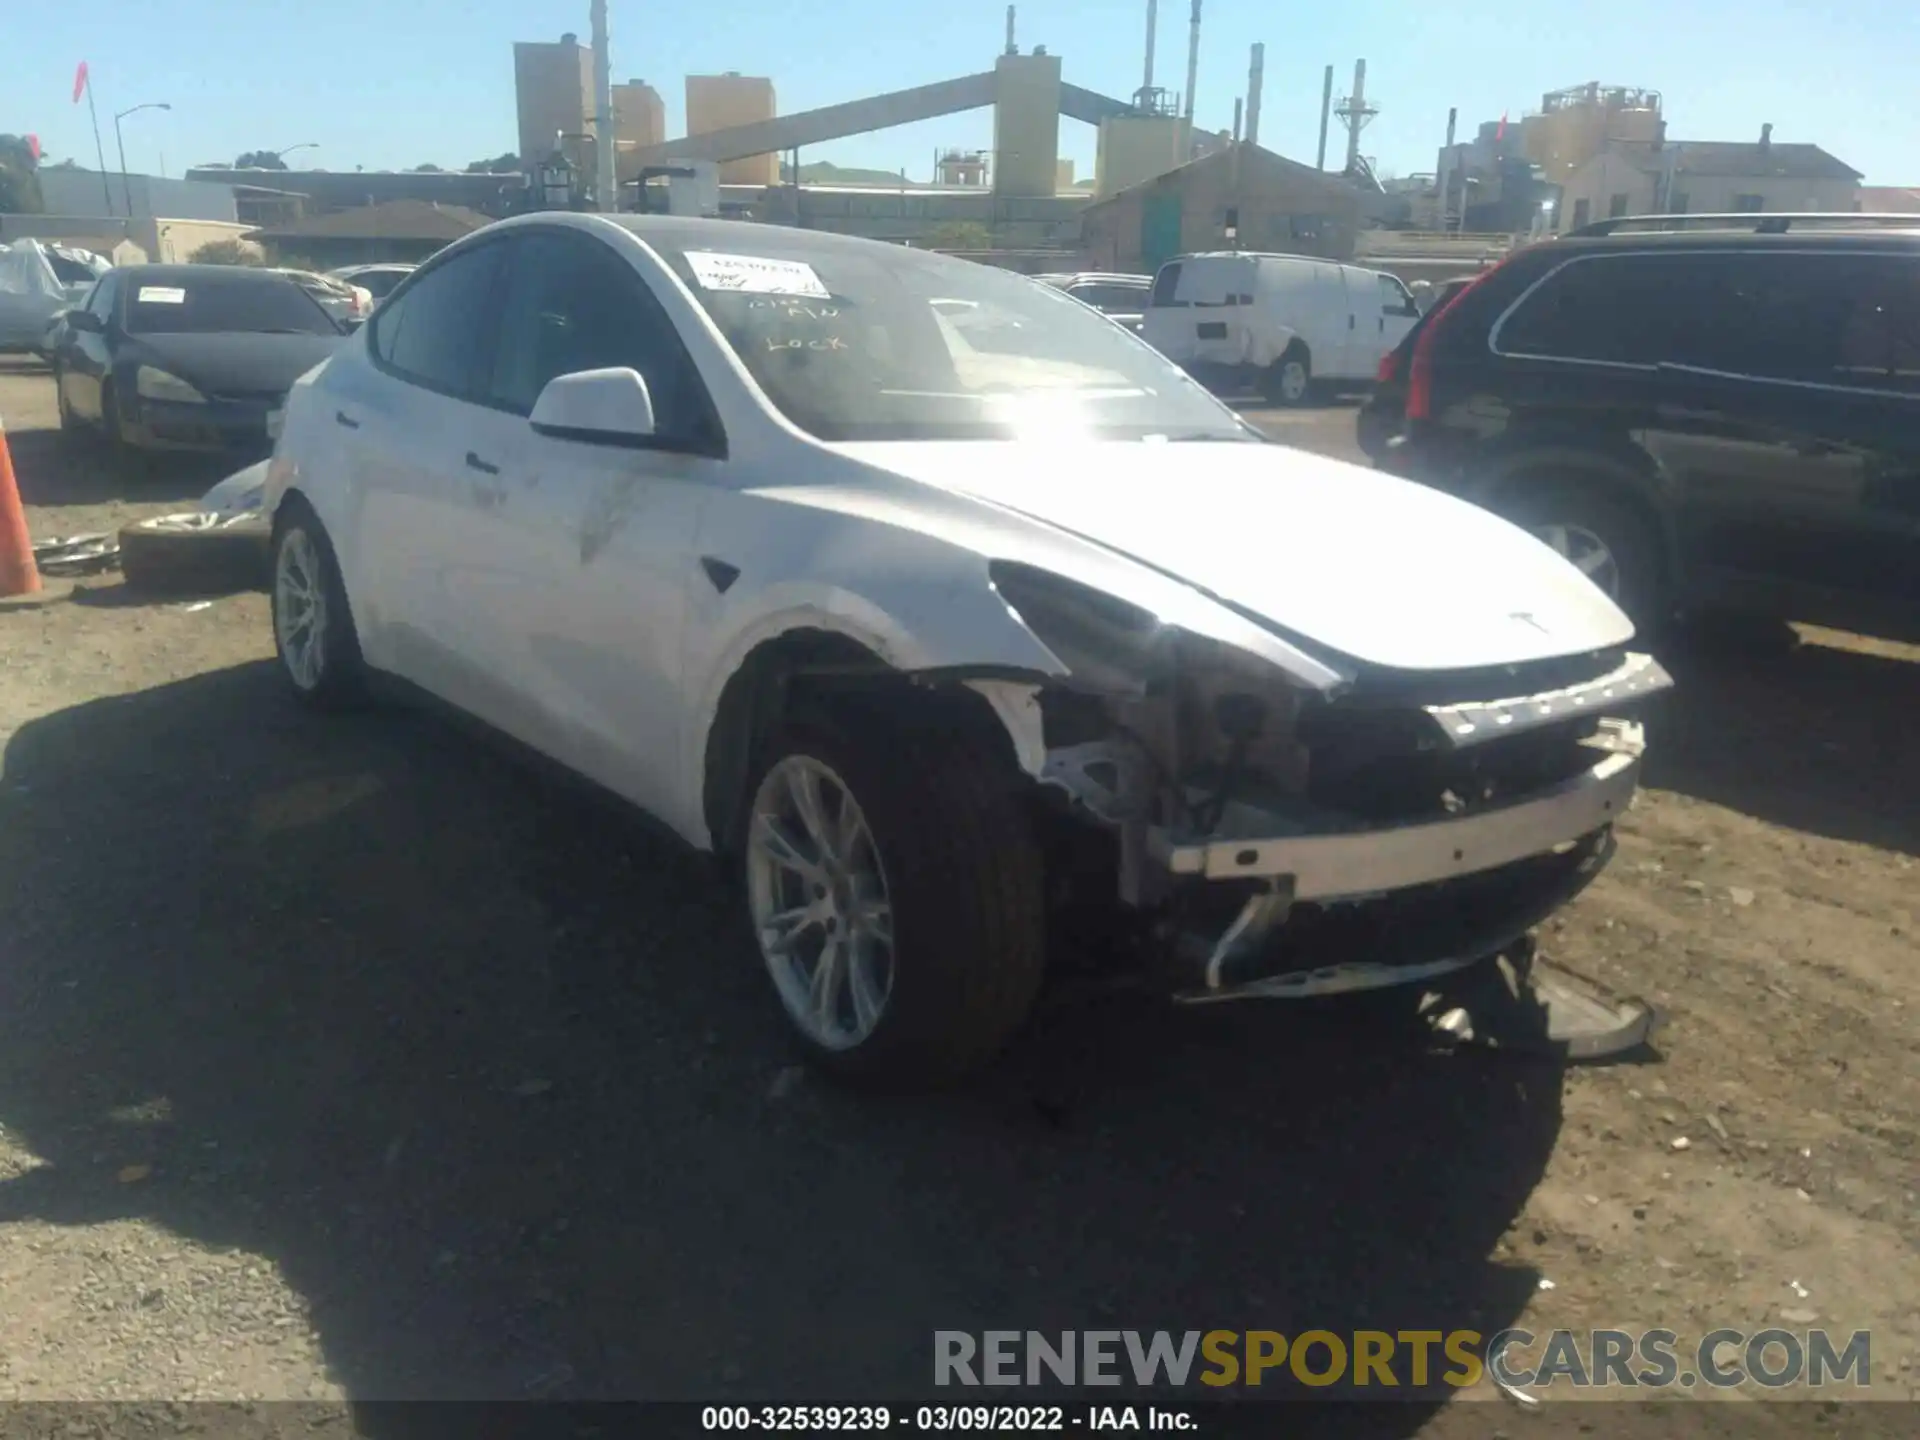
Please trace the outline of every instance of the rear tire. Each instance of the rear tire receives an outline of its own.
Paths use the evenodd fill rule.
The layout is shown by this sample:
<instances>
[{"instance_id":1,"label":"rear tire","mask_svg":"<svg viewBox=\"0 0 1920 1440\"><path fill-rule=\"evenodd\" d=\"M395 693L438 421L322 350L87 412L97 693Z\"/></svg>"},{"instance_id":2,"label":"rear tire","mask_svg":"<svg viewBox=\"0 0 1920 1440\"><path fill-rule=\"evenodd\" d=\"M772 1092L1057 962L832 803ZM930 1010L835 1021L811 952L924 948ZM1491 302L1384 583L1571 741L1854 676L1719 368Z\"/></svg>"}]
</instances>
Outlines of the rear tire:
<instances>
[{"instance_id":1,"label":"rear tire","mask_svg":"<svg viewBox=\"0 0 1920 1440\"><path fill-rule=\"evenodd\" d=\"M352 615L332 545L314 512L296 496L285 500L272 532L270 590L276 654L296 700L319 711L351 708L366 699L365 669Z\"/></svg>"},{"instance_id":2,"label":"rear tire","mask_svg":"<svg viewBox=\"0 0 1920 1440\"><path fill-rule=\"evenodd\" d=\"M1263 394L1274 405L1293 407L1307 403L1313 392L1311 358L1305 347L1296 343L1268 368L1263 378Z\"/></svg>"},{"instance_id":3,"label":"rear tire","mask_svg":"<svg viewBox=\"0 0 1920 1440\"><path fill-rule=\"evenodd\" d=\"M749 918L784 1014L808 1060L839 1077L878 1088L916 1087L950 1081L992 1058L1034 1008L1045 964L1043 863L1015 765L985 730L954 722L954 712L937 704L889 703L885 712L855 703L830 713L814 710L795 717L761 747L750 774L738 827ZM829 1001L819 975L833 945L841 947L829 973L845 994ZM867 840L849 842L846 856L831 858L840 838L862 827ZM841 797L851 797L855 821L848 821ZM810 810L826 843L804 821ZM870 921L884 911L884 935Z\"/></svg>"},{"instance_id":4,"label":"rear tire","mask_svg":"<svg viewBox=\"0 0 1920 1440\"><path fill-rule=\"evenodd\" d=\"M1524 490L1497 507L1505 517L1523 526L1574 562L1629 615L1639 633L1657 633L1671 620L1672 599L1657 533L1637 510L1587 486L1555 483L1535 488L1523 481Z\"/></svg>"}]
</instances>

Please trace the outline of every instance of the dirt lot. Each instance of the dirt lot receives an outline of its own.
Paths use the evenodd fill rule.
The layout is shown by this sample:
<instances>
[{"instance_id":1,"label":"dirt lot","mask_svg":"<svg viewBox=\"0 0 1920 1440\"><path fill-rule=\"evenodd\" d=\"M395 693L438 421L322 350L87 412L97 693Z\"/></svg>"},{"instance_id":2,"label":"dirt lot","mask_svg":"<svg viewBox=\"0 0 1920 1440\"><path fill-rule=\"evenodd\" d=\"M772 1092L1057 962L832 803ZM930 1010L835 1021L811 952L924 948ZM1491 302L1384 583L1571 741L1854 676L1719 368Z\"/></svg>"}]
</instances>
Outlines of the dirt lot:
<instances>
[{"instance_id":1,"label":"dirt lot","mask_svg":"<svg viewBox=\"0 0 1920 1440\"><path fill-rule=\"evenodd\" d=\"M134 601L109 579L52 609L0 615L0 1398L911 1395L925 1390L935 1328L1672 1328L1871 1328L1876 1395L1915 1397L1920 1318L1916 911L1920 911L1920 653L1821 633L1792 653L1672 657L1682 688L1653 722L1653 774L1608 874L1540 939L1544 956L1669 1009L1655 1057L1571 1072L1475 1054L1427 1055L1335 1006L1176 1012L1127 996L1064 1005L996 1072L960 1095L891 1103L847 1097L792 1069L747 941L713 872L605 804L549 782L437 720L389 712L326 724L282 703L259 595L193 609ZM46 377L0 369L0 401L37 536L101 529L199 493L217 474L172 474L131 489L87 453L58 445ZM1255 417L1291 443L1349 452L1350 409ZM1435 1434L1449 1419L1415 1410L1392 1427Z\"/></svg>"}]
</instances>

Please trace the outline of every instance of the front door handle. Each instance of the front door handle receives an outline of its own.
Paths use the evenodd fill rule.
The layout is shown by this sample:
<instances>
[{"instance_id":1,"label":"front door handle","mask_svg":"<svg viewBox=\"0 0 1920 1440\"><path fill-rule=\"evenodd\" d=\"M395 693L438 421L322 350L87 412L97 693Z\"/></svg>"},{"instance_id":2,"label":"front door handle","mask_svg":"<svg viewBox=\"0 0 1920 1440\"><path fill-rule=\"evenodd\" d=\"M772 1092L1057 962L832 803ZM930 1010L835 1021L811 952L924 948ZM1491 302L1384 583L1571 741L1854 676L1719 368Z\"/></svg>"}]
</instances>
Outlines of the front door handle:
<instances>
[{"instance_id":1,"label":"front door handle","mask_svg":"<svg viewBox=\"0 0 1920 1440\"><path fill-rule=\"evenodd\" d=\"M337 424L347 428L354 429L360 428L360 422L350 416L343 411L337 410L334 418Z\"/></svg>"},{"instance_id":2,"label":"front door handle","mask_svg":"<svg viewBox=\"0 0 1920 1440\"><path fill-rule=\"evenodd\" d=\"M484 460L472 451L467 451L465 457L465 463L467 467L487 475L496 475L500 474L499 467Z\"/></svg>"}]
</instances>

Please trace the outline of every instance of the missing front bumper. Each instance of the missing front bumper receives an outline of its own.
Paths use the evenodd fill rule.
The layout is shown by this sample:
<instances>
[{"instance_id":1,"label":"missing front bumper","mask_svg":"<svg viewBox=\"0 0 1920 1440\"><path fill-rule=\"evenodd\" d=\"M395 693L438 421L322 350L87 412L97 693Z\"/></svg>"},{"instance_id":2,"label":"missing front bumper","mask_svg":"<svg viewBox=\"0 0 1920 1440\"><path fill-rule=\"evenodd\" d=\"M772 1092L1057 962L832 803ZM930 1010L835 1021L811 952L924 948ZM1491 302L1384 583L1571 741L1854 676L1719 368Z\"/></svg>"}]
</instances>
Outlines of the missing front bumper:
<instances>
[{"instance_id":1,"label":"missing front bumper","mask_svg":"<svg viewBox=\"0 0 1920 1440\"><path fill-rule=\"evenodd\" d=\"M1297 835L1227 835L1198 840L1180 839L1159 826L1148 829L1148 852L1173 875L1220 880L1289 876L1294 900L1320 900L1390 891L1489 870L1548 850L1612 823L1629 808L1638 783L1644 736L1638 723L1604 720L1592 768L1524 800L1478 813L1427 823Z\"/></svg>"}]
</instances>

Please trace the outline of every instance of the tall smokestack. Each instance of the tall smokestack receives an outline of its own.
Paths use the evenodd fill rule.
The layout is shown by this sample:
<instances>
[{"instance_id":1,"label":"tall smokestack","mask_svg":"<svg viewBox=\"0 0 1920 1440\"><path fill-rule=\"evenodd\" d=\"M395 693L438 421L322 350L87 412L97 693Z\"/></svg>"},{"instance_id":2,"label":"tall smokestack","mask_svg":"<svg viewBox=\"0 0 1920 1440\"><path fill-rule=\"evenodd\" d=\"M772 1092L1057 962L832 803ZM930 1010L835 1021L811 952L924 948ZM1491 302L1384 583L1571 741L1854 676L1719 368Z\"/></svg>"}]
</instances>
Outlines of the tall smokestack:
<instances>
[{"instance_id":1,"label":"tall smokestack","mask_svg":"<svg viewBox=\"0 0 1920 1440\"><path fill-rule=\"evenodd\" d=\"M1149 92L1153 89L1155 51L1157 28L1157 0L1148 0L1147 13L1143 92ZM1148 98L1143 94L1143 99Z\"/></svg>"},{"instance_id":2,"label":"tall smokestack","mask_svg":"<svg viewBox=\"0 0 1920 1440\"><path fill-rule=\"evenodd\" d=\"M1236 97L1234 103L1232 134L1232 139L1236 144L1240 142L1242 134L1243 103L1241 98Z\"/></svg>"},{"instance_id":3,"label":"tall smokestack","mask_svg":"<svg viewBox=\"0 0 1920 1440\"><path fill-rule=\"evenodd\" d=\"M1006 12L1006 36L1004 53L1009 56L1018 54L1015 38L1015 23L1016 7L1012 4L1008 4Z\"/></svg>"},{"instance_id":4,"label":"tall smokestack","mask_svg":"<svg viewBox=\"0 0 1920 1440\"><path fill-rule=\"evenodd\" d=\"M1326 153L1332 98L1334 67L1330 64L1325 67L1323 78L1323 92L1321 106L1317 158L1317 169L1325 171Z\"/></svg>"},{"instance_id":5,"label":"tall smokestack","mask_svg":"<svg viewBox=\"0 0 1920 1440\"><path fill-rule=\"evenodd\" d=\"M1455 142L1457 119L1457 107L1450 107L1448 116L1445 145L1450 149L1454 146Z\"/></svg>"},{"instance_id":6,"label":"tall smokestack","mask_svg":"<svg viewBox=\"0 0 1920 1440\"><path fill-rule=\"evenodd\" d=\"M595 96L595 190L598 209L604 213L618 212L619 207L616 156L617 147L611 91L610 45L608 27L607 0L591 0L590 12Z\"/></svg>"},{"instance_id":7,"label":"tall smokestack","mask_svg":"<svg viewBox=\"0 0 1920 1440\"><path fill-rule=\"evenodd\" d=\"M1187 62L1184 116L1189 123L1193 120L1197 77L1197 61L1202 9L1202 0L1192 0L1190 27L1189 49Z\"/></svg>"},{"instance_id":8,"label":"tall smokestack","mask_svg":"<svg viewBox=\"0 0 1920 1440\"><path fill-rule=\"evenodd\" d=\"M1357 167L1361 126L1364 122L1366 62L1363 58L1355 62L1354 80L1350 103L1353 114L1348 127L1349 132L1346 159L1346 170L1351 171Z\"/></svg>"},{"instance_id":9,"label":"tall smokestack","mask_svg":"<svg viewBox=\"0 0 1920 1440\"><path fill-rule=\"evenodd\" d=\"M1264 61L1264 43L1254 43L1251 48L1250 66L1247 98L1245 112L1245 142L1251 145L1258 143Z\"/></svg>"}]
</instances>

